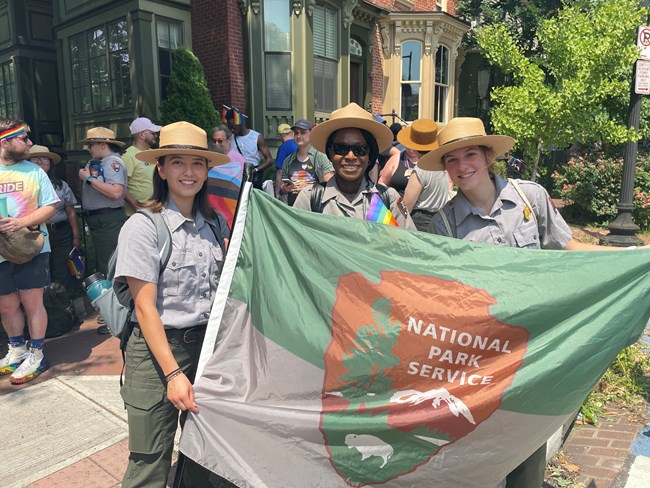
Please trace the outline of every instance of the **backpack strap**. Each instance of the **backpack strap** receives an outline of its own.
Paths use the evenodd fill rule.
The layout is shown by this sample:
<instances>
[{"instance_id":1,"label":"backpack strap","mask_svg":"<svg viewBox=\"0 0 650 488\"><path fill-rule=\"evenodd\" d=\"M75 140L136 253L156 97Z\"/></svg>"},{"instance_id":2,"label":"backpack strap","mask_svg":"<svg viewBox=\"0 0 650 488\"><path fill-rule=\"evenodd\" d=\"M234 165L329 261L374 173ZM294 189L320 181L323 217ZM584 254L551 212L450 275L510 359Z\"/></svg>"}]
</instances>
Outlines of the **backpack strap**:
<instances>
[{"instance_id":1,"label":"backpack strap","mask_svg":"<svg viewBox=\"0 0 650 488\"><path fill-rule=\"evenodd\" d=\"M162 273L167 265L171 255L172 244L171 233L160 212L153 212L147 208L141 208L136 211L145 216L152 221L156 228L157 244L160 265L159 270L159 277ZM135 321L131 320L135 312L135 304L132 297L128 306L128 312L125 326L120 336L120 348L123 360L123 366L120 375L120 386L123 386L123 377L125 366L125 361L126 347L133 330ZM108 267L109 279L113 282L114 278L117 253L116 251L111 257Z\"/></svg>"},{"instance_id":2,"label":"backpack strap","mask_svg":"<svg viewBox=\"0 0 650 488\"><path fill-rule=\"evenodd\" d=\"M440 215L441 219L443 222L448 237L452 237L455 238L456 236L455 232L452 229L449 221L446 215L443 210L444 209L439 209L434 213L434 217L436 214Z\"/></svg>"},{"instance_id":3,"label":"backpack strap","mask_svg":"<svg viewBox=\"0 0 650 488\"><path fill-rule=\"evenodd\" d=\"M215 219L211 221L207 220L206 221L210 228L212 232L225 257L225 251L226 253L224 238L221 231L222 227L225 222L224 217L218 212L216 213Z\"/></svg>"},{"instance_id":4,"label":"backpack strap","mask_svg":"<svg viewBox=\"0 0 650 488\"><path fill-rule=\"evenodd\" d=\"M317 183L311 186L311 193L310 206L312 212L321 213L323 212L323 208L322 199L324 192L324 187L321 183Z\"/></svg>"},{"instance_id":5,"label":"backpack strap","mask_svg":"<svg viewBox=\"0 0 650 488\"><path fill-rule=\"evenodd\" d=\"M389 211L390 209L390 197L388 191L388 187L384 185L377 183L375 185L378 191L380 197L385 206Z\"/></svg>"},{"instance_id":6,"label":"backpack strap","mask_svg":"<svg viewBox=\"0 0 650 488\"><path fill-rule=\"evenodd\" d=\"M536 214L534 209L532 205L527 197L523 191L523 190L516 180L509 178L508 181L513 187L519 195L528 209L537 226L539 226Z\"/></svg>"}]
</instances>

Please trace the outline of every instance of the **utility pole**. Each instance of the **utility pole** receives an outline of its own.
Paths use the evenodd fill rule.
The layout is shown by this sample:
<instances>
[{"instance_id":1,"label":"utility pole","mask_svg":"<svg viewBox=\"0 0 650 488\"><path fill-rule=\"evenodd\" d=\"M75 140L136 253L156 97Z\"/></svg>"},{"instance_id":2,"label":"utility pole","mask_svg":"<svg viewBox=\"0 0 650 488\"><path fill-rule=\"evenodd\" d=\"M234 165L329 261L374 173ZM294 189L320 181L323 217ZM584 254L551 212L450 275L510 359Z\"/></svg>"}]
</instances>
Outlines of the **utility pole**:
<instances>
[{"instance_id":1,"label":"utility pole","mask_svg":"<svg viewBox=\"0 0 650 488\"><path fill-rule=\"evenodd\" d=\"M635 223L633 217L633 195L638 147L637 141L628 141L625 146L621 193L620 201L617 205L618 212L616 217L608 226L609 234L600 239L601 244L622 247L642 244L642 240L635 234L641 229ZM632 128L638 131L639 127L642 99L642 95L636 94L636 70L638 61L634 63L631 85L630 103L628 115L628 128ZM648 0L641 0L641 6L646 12L646 25L647 23L647 16Z\"/></svg>"}]
</instances>

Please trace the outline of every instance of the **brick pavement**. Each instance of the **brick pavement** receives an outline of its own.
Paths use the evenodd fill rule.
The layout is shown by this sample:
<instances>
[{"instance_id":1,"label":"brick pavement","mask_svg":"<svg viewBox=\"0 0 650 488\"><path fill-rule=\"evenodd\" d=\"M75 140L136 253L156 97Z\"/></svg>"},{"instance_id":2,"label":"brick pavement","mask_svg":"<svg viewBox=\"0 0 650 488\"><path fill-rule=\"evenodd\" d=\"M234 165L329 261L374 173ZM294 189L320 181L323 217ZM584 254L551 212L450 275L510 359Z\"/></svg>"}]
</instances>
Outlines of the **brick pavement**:
<instances>
[{"instance_id":1,"label":"brick pavement","mask_svg":"<svg viewBox=\"0 0 650 488\"><path fill-rule=\"evenodd\" d=\"M598 427L591 425L576 425L573 429L563 447L564 452L570 455L572 461L580 467L580 473L576 481L576 486L591 488L608 488L613 485L615 480L628 461L631 446L638 433L643 427L643 423L631 421L628 417L628 413L624 410L613 408L606 413L600 421Z\"/></svg>"}]
</instances>

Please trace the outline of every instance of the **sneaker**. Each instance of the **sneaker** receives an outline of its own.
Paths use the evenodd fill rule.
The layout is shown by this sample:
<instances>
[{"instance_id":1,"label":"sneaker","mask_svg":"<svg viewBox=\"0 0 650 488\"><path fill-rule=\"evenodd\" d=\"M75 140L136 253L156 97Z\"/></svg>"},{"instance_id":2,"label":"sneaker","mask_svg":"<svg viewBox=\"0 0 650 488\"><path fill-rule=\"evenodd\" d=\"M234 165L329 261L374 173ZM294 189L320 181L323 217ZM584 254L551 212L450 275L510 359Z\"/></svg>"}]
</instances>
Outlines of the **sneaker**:
<instances>
[{"instance_id":1,"label":"sneaker","mask_svg":"<svg viewBox=\"0 0 650 488\"><path fill-rule=\"evenodd\" d=\"M10 343L7 355L0 361L0 376L11 374L26 360L29 354L29 352L25 343L20 346L12 346Z\"/></svg>"},{"instance_id":2,"label":"sneaker","mask_svg":"<svg viewBox=\"0 0 650 488\"><path fill-rule=\"evenodd\" d=\"M42 373L47 370L49 366L42 349L29 348L28 356L10 377L10 382L13 384L22 384L33 380L39 376Z\"/></svg>"}]
</instances>

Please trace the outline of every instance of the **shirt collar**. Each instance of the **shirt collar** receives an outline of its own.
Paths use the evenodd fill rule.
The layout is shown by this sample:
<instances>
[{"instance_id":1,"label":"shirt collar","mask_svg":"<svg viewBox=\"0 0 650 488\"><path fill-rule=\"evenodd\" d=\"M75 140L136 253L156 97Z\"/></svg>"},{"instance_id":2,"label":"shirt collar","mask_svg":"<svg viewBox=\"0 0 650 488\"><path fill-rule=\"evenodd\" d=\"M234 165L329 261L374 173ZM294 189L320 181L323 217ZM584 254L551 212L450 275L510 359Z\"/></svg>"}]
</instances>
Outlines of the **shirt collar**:
<instances>
[{"instance_id":1,"label":"shirt collar","mask_svg":"<svg viewBox=\"0 0 650 488\"><path fill-rule=\"evenodd\" d=\"M181 213L177 206L171 197L170 197L166 203L164 212L167 217L170 230L173 232L177 230L186 222L193 222L199 231L205 224L205 220L202 214L198 212L194 220L185 218Z\"/></svg>"},{"instance_id":2,"label":"shirt collar","mask_svg":"<svg viewBox=\"0 0 650 488\"><path fill-rule=\"evenodd\" d=\"M516 204L518 200L518 195L512 185L508 184L508 181L495 174L492 177L496 190L496 200L493 206L491 214L502 207L504 201L508 201L512 203ZM470 214L480 215L460 190L452 200L451 205L452 203L455 220L459 226Z\"/></svg>"},{"instance_id":3,"label":"shirt collar","mask_svg":"<svg viewBox=\"0 0 650 488\"><path fill-rule=\"evenodd\" d=\"M343 194L343 193L339 188L336 182L336 177L332 176L328 181L325 186L322 202L324 203L330 199L334 199ZM353 203L359 198L361 194L369 193L373 193L378 192L376 188L368 179L364 177L360 185L359 189L352 200Z\"/></svg>"}]
</instances>

